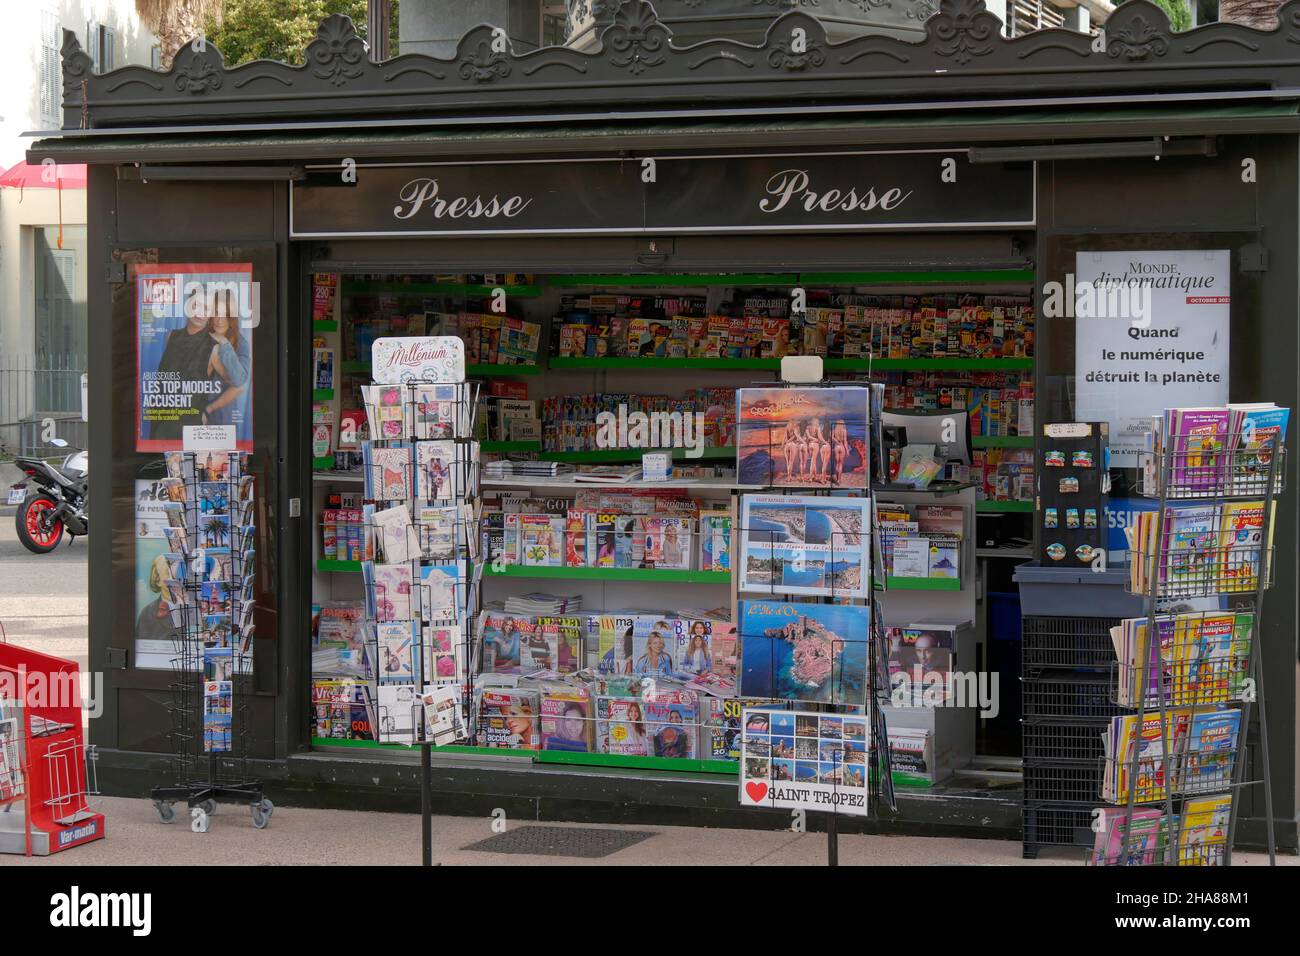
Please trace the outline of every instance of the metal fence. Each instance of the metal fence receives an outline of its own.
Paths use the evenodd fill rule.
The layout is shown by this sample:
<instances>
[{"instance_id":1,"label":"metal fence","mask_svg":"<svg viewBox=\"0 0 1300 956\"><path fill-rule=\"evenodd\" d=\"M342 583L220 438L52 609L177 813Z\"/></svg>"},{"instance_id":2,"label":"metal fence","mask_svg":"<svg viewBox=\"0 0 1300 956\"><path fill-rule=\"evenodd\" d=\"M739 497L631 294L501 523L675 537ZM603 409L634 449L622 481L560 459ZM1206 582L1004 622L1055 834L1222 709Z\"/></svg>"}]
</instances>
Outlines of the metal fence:
<instances>
[{"instance_id":1,"label":"metal fence","mask_svg":"<svg viewBox=\"0 0 1300 956\"><path fill-rule=\"evenodd\" d=\"M49 439L56 437L65 440L71 448L85 448L88 427L81 420L80 378L86 367L86 357L81 355L35 353L0 355L0 462L18 456L55 458L68 452L50 444Z\"/></svg>"}]
</instances>

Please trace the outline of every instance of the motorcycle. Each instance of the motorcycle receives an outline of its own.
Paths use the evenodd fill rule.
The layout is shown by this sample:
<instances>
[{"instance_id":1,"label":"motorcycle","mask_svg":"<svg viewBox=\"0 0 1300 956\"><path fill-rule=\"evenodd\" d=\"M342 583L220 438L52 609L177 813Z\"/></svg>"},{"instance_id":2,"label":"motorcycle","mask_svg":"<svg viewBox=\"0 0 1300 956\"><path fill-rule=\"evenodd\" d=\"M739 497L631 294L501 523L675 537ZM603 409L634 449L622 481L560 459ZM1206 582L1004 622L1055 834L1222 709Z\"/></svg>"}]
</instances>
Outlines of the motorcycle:
<instances>
[{"instance_id":1,"label":"motorcycle","mask_svg":"<svg viewBox=\"0 0 1300 956\"><path fill-rule=\"evenodd\" d=\"M57 547L65 531L69 536L69 543L77 536L88 535L88 454L84 451L76 451L66 457L60 466L34 458L17 458L14 463L24 474L24 478L9 488L8 504L19 504L15 517L17 537L29 551L39 554L49 553ZM57 447L67 447L67 441L56 438L50 442Z\"/></svg>"}]
</instances>

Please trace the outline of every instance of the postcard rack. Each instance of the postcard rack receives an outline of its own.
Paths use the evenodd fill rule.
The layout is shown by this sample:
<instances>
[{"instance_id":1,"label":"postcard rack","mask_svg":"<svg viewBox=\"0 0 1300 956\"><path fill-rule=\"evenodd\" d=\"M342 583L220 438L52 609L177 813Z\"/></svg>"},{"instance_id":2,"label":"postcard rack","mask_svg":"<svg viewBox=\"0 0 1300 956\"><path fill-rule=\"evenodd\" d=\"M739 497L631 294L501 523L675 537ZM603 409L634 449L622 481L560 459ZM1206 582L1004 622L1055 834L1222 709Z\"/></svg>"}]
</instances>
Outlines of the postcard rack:
<instances>
[{"instance_id":1,"label":"postcard rack","mask_svg":"<svg viewBox=\"0 0 1300 956\"><path fill-rule=\"evenodd\" d=\"M1260 627L1265 593L1272 581L1274 495L1282 490L1282 465L1286 454L1279 435L1261 447L1253 432L1224 433L1221 443L1206 446L1201 435L1169 433L1156 450L1144 453L1142 491L1157 501L1149 540L1136 540L1128 554L1131 571L1129 591L1145 598L1146 643L1132 675L1117 669L1114 701L1136 713L1137 733L1158 717L1159 756L1143 755L1136 739L1122 765L1103 769L1126 772L1126 785L1101 798L1124 806L1120 840L1088 858L1091 865L1185 865L1230 866L1244 789L1261 786L1270 866L1276 863L1267 717L1264 699ZM1234 612L1251 614L1248 651L1235 650L1197 670L1165 658L1164 636L1178 626L1177 602L1215 597ZM1175 725L1223 708L1237 709L1235 749L1207 765L1190 748L1190 729L1171 745ZM1215 514L1250 515L1230 524L1221 516L1184 534L1176 525L1180 509L1201 506ZM1259 739L1260 779L1246 780L1246 740L1256 707ZM1204 811L1205 796L1222 794L1230 802L1226 820ZM1134 815L1141 804L1156 804L1163 811L1140 825ZM1193 821L1188 800L1202 797L1202 808ZM1126 678L1127 692L1119 693L1120 678Z\"/></svg>"},{"instance_id":2,"label":"postcard rack","mask_svg":"<svg viewBox=\"0 0 1300 956\"><path fill-rule=\"evenodd\" d=\"M873 815L878 816L882 806L896 811L886 719L881 704L889 700L888 648L881 608L873 593L885 587L880 534L871 497L870 425L878 410L883 387L873 385L866 422L859 423L869 437L851 445L843 421L823 422L819 431L805 423L802 442L816 444L816 452L796 447L783 438L780 457L769 453L766 468L750 466L738 479L747 486L758 485L760 490L746 492L732 538L738 590L745 601L767 597L826 605L855 605L866 609L866 625L861 636L865 661L864 702L832 699L823 703L798 702L798 708L828 713L864 711L868 719L867 777ZM825 551L813 555L796 548L792 559L782 541L779 523L761 514L764 504L779 510L782 498L812 496L832 504L865 503L857 527L838 525L822 516L829 528ZM795 577L804 573L804 567L823 562L830 595L824 589L815 595L776 580L776 572L784 563L788 574L792 563ZM828 814L829 863L837 863L836 812ZM742 615L738 617L738 640L741 648L763 635L754 633ZM828 388L865 385L859 380L798 387ZM860 491L860 497L829 494L846 488ZM770 450L776 446L771 423L765 445ZM857 468L847 467L856 455Z\"/></svg>"},{"instance_id":3,"label":"postcard rack","mask_svg":"<svg viewBox=\"0 0 1300 956\"><path fill-rule=\"evenodd\" d=\"M481 599L482 564L479 560L480 470L479 443L473 439L479 387L475 382L439 383L409 381L398 384L371 386L366 403L378 426L363 445L365 541L362 572L367 628L365 641L374 687L374 741L383 744L407 746L421 744L434 715L425 712L428 690L455 687L462 718L455 733L438 744L460 740L472 724L475 624Z\"/></svg>"},{"instance_id":4,"label":"postcard rack","mask_svg":"<svg viewBox=\"0 0 1300 956\"><path fill-rule=\"evenodd\" d=\"M254 828L266 828L274 809L259 780L250 779L248 768L251 726L248 697L252 672L256 573L254 492L255 477L246 470L247 454L232 452L170 453L165 457L174 506L168 509L169 565L172 577L164 583L172 610L173 652L171 659L171 784L154 788L150 796L162 822L173 823L177 801L189 807L192 832L207 832L219 802L249 805Z\"/></svg>"}]
</instances>

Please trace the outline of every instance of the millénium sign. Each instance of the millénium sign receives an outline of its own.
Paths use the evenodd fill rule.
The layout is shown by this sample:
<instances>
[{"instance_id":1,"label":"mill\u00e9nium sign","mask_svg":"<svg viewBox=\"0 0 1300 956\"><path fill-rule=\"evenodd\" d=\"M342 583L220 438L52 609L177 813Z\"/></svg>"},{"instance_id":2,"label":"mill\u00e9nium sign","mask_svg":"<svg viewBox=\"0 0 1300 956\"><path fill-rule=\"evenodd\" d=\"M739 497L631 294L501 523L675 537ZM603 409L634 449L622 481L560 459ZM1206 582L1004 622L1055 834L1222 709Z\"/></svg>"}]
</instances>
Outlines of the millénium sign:
<instances>
[{"instance_id":1,"label":"mill\u00e9nium sign","mask_svg":"<svg viewBox=\"0 0 1300 956\"><path fill-rule=\"evenodd\" d=\"M292 191L292 236L300 238L403 235L628 234L675 232L753 232L1033 226L1035 219L1034 164L972 164L964 151L921 151L642 158L478 164L472 163L360 166L349 183L342 167L316 166Z\"/></svg>"}]
</instances>

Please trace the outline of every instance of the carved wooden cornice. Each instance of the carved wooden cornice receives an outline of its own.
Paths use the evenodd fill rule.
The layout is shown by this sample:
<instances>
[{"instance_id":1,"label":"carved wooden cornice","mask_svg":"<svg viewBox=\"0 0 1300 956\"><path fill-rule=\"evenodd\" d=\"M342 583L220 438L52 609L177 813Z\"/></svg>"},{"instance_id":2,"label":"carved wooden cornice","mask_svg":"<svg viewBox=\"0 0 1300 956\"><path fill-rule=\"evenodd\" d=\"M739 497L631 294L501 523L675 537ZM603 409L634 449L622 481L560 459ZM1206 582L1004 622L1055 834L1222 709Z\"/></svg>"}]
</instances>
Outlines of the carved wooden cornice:
<instances>
[{"instance_id":1,"label":"carved wooden cornice","mask_svg":"<svg viewBox=\"0 0 1300 956\"><path fill-rule=\"evenodd\" d=\"M1300 87L1300 0L1291 0L1279 10L1279 27L1269 32L1219 22L1176 34L1162 10L1146 0L1129 0L1114 11L1099 38L1057 28L1008 39L982 0L942 0L918 41L869 35L832 43L818 20L797 10L776 18L760 45L722 39L678 45L649 0L605 0L614 10L595 51L548 47L516 55L504 31L484 25L465 33L452 60L411 53L373 64L350 19L337 13L323 20L300 66L262 60L228 68L212 43L184 46L167 72L134 65L97 75L73 33L65 31L62 52L64 129L258 123L492 113L563 113L599 115L615 109L762 106L777 111L786 104L899 101L1275 89Z\"/></svg>"}]
</instances>

